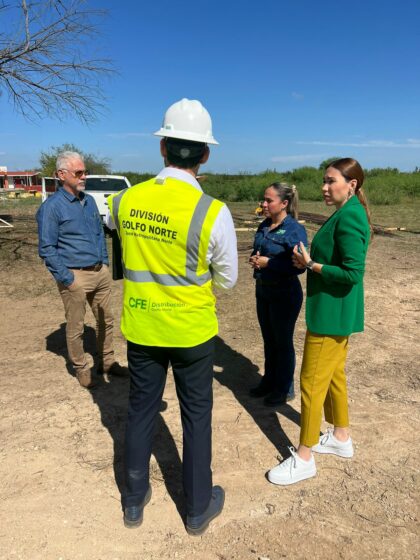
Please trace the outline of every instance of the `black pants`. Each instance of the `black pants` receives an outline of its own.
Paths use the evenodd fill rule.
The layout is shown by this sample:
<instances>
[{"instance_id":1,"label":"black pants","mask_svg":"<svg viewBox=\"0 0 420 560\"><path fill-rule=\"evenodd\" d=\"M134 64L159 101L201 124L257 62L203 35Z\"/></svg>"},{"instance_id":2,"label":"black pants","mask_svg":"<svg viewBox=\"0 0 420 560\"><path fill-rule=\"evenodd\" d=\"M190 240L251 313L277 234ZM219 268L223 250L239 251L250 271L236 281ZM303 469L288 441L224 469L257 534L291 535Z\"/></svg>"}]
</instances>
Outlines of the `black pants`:
<instances>
[{"instance_id":1,"label":"black pants","mask_svg":"<svg viewBox=\"0 0 420 560\"><path fill-rule=\"evenodd\" d=\"M279 285L271 286L262 285L257 283L256 290L257 314L264 342L265 366L265 372L262 382L273 391L291 395L294 391L295 353L293 339L295 325L302 305L303 297L300 281L296 278Z\"/></svg>"},{"instance_id":2,"label":"black pants","mask_svg":"<svg viewBox=\"0 0 420 560\"><path fill-rule=\"evenodd\" d=\"M172 365L181 412L183 432L183 482L188 516L201 515L207 508L211 498L212 484L211 457L211 424L213 397L212 390L214 351L214 338L204 343L190 348L155 347L138 345L128 341L127 353L130 376L130 392L125 444L125 476L126 486L123 496L123 506L139 505L145 497L149 484L149 465L152 448L152 440L166 380L168 365Z\"/></svg>"}]
</instances>

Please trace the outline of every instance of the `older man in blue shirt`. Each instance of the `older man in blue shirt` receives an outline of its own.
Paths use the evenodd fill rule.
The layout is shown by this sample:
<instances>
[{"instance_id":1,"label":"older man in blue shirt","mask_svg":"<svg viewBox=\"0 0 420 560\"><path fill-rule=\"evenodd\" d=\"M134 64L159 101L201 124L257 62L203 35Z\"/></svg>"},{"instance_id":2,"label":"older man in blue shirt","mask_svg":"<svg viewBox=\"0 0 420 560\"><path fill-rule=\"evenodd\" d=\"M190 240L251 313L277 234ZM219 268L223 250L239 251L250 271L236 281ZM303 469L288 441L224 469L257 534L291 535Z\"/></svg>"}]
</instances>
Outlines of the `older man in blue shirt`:
<instances>
[{"instance_id":1,"label":"older man in blue shirt","mask_svg":"<svg viewBox=\"0 0 420 560\"><path fill-rule=\"evenodd\" d=\"M87 361L83 347L84 318L88 302L96 319L97 329L98 372L124 376L125 370L115 361L113 346L113 316L111 310L111 278L108 266L109 262L101 219L94 198L84 192L87 172L82 157L77 152L67 152L60 153L56 163L57 175L62 185L57 192L43 203L37 213L39 240L39 254L55 279L64 305L66 320L66 335L68 354L80 385L87 388L93 387L97 382Z\"/></svg>"}]
</instances>

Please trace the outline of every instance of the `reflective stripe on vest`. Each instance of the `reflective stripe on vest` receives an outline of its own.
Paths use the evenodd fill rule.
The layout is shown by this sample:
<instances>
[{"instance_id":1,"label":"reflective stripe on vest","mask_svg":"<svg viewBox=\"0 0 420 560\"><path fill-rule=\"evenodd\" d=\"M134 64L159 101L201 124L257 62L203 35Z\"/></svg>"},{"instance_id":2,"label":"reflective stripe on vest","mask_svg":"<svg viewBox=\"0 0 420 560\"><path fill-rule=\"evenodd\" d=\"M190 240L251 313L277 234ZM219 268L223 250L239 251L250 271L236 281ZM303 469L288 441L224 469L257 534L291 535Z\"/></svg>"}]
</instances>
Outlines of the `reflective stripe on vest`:
<instances>
[{"instance_id":1,"label":"reflective stripe on vest","mask_svg":"<svg viewBox=\"0 0 420 560\"><path fill-rule=\"evenodd\" d=\"M119 232L121 241L125 275L124 282L123 307L121 317L121 331L126 339L136 344L164 347L193 347L206 341L217 334L218 329L215 305L215 297L212 291L211 267L207 259L212 231L224 203L206 195L189 183L171 177L163 178L159 177L136 185L124 193L117 193L109 199L109 208Z\"/></svg>"},{"instance_id":2,"label":"reflective stripe on vest","mask_svg":"<svg viewBox=\"0 0 420 560\"><path fill-rule=\"evenodd\" d=\"M123 269L124 277L128 280L139 283L152 282L167 286L183 286L196 285L200 286L211 280L211 272L209 271L201 275L197 275L196 271L198 266L199 258L200 237L202 228L209 209L214 199L206 194L202 193L193 214L188 232L186 251L186 276L154 273L148 270L141 271L128 269L123 262ZM112 212L115 225L120 236L119 210L121 199L128 189L125 189L112 198Z\"/></svg>"},{"instance_id":3,"label":"reflective stripe on vest","mask_svg":"<svg viewBox=\"0 0 420 560\"><path fill-rule=\"evenodd\" d=\"M128 188L126 188L113 197L112 198L112 214L114 222L115 225L119 236L120 236L120 228L118 212L122 196L127 192Z\"/></svg>"}]
</instances>

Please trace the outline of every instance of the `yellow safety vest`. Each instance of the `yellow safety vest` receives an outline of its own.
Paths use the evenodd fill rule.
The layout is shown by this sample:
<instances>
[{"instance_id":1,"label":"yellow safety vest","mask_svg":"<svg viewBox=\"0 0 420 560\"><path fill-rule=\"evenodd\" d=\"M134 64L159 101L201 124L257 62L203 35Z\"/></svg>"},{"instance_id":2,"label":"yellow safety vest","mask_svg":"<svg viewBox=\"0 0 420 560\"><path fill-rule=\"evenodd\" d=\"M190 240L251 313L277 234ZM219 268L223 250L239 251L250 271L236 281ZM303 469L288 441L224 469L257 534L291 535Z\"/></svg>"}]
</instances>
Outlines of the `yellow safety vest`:
<instances>
[{"instance_id":1,"label":"yellow safety vest","mask_svg":"<svg viewBox=\"0 0 420 560\"><path fill-rule=\"evenodd\" d=\"M217 334L218 328L210 269L206 259L212 227L224 204L203 193L189 184L178 179L157 177L127 189L107 199L121 242L124 283L123 308L121 322L121 330L126 339L135 343L149 346L190 347L203 343Z\"/></svg>"}]
</instances>

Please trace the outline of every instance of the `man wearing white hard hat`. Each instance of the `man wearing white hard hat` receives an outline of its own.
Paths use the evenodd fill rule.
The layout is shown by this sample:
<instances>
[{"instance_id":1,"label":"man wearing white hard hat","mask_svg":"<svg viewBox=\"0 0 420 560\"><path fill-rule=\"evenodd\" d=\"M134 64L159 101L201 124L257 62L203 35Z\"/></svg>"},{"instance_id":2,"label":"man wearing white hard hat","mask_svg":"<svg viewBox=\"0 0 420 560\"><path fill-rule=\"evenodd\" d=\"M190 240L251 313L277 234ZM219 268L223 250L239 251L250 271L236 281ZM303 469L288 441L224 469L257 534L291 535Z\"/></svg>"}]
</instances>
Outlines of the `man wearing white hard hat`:
<instances>
[{"instance_id":1,"label":"man wearing white hard hat","mask_svg":"<svg viewBox=\"0 0 420 560\"><path fill-rule=\"evenodd\" d=\"M211 466L211 429L214 338L218 330L212 286L231 289L237 280L237 245L232 217L226 206L203 192L196 178L200 165L206 163L210 154L208 145L217 143L213 136L210 115L199 101L183 99L167 109L161 129L154 134L161 137L160 148L166 167L155 178L125 190L109 199L110 212L120 238L124 279L124 290L121 328L126 340L131 383L125 443L125 471L126 485L123 494L124 522L127 527L139 527L143 518L143 509L150 499L152 490L149 483L149 467L154 429L165 385L168 366L172 366L180 405L183 430L183 483L186 502L186 528L189 534L200 535L223 509L225 491L219 486L213 486Z\"/></svg>"}]
</instances>

